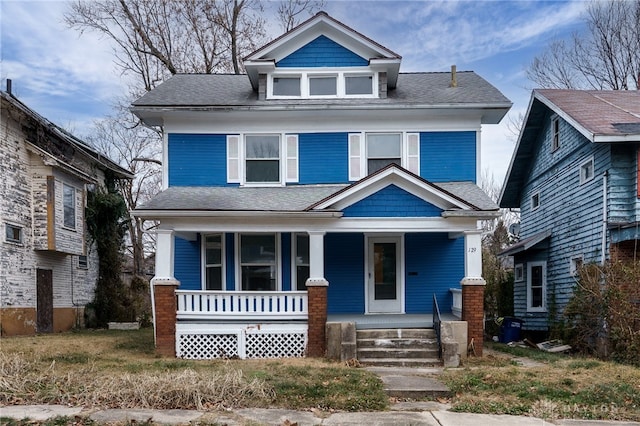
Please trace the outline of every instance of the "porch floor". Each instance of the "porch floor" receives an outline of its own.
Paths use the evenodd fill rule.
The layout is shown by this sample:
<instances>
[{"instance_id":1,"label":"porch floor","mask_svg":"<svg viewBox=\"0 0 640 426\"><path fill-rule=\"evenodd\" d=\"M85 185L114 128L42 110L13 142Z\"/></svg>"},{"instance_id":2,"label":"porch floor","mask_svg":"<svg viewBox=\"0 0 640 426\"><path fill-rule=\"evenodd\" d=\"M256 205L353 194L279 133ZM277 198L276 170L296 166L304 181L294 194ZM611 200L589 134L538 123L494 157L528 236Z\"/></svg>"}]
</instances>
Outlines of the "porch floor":
<instances>
[{"instance_id":1,"label":"porch floor","mask_svg":"<svg viewBox=\"0 0 640 426\"><path fill-rule=\"evenodd\" d=\"M432 314L371 314L367 315L361 314L328 314L327 318L327 322L354 322L358 330L371 329L408 328L433 328L433 318ZM460 320L450 313L441 313L442 320L453 321Z\"/></svg>"}]
</instances>

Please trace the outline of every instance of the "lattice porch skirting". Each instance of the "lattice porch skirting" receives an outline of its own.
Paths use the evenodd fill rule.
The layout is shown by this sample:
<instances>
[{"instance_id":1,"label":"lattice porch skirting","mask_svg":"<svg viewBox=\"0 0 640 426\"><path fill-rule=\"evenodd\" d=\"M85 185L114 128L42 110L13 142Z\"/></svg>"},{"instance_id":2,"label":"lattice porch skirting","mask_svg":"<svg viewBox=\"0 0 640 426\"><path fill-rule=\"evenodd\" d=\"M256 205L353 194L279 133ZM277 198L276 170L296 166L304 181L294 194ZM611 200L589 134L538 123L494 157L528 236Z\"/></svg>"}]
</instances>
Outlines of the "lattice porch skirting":
<instances>
[{"instance_id":1,"label":"lattice porch skirting","mask_svg":"<svg viewBox=\"0 0 640 426\"><path fill-rule=\"evenodd\" d=\"M242 359L254 358L304 357L307 341L307 323L265 324L208 324L176 323L176 354L178 358L193 359L238 358Z\"/></svg>"}]
</instances>

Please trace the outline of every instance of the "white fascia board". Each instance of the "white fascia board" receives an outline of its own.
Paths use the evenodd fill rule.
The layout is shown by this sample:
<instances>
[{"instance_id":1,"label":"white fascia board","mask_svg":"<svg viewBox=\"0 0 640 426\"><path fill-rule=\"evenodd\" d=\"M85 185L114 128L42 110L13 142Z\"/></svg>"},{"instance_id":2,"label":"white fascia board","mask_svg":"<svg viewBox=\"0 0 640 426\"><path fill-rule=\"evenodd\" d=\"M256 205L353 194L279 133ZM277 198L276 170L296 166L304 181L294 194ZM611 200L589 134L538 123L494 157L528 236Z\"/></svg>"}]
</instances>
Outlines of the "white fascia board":
<instances>
[{"instance_id":1,"label":"white fascia board","mask_svg":"<svg viewBox=\"0 0 640 426\"><path fill-rule=\"evenodd\" d=\"M396 217L382 218L335 218L310 221L299 218L286 220L266 217L261 219L231 218L213 221L203 218L194 218L187 220L180 218L163 219L159 225L159 229L170 229L178 234L229 232L306 232L377 233L399 233L436 232L457 233L477 229L477 220L473 218L453 218L447 219L439 217L427 218L400 218Z\"/></svg>"},{"instance_id":2,"label":"white fascia board","mask_svg":"<svg viewBox=\"0 0 640 426\"><path fill-rule=\"evenodd\" d=\"M249 218L271 217L282 218L304 218L308 219L319 218L334 218L343 216L341 212L331 211L295 212L254 211L218 211L196 210L182 210L178 211L172 210L134 210L130 213L135 217L146 219L181 218L189 219L192 218L232 218L236 217Z\"/></svg>"},{"instance_id":3,"label":"white fascia board","mask_svg":"<svg viewBox=\"0 0 640 426\"><path fill-rule=\"evenodd\" d=\"M594 143L625 143L640 142L640 134L628 134L626 135L594 135L593 140Z\"/></svg>"},{"instance_id":4,"label":"white fascia board","mask_svg":"<svg viewBox=\"0 0 640 426\"><path fill-rule=\"evenodd\" d=\"M335 210L341 210L367 197L392 184L444 210L455 208L468 210L472 207L425 183L411 175L398 169L390 168L385 171L374 176L364 183L356 183L352 187L314 207L314 211L325 209L331 207Z\"/></svg>"},{"instance_id":5,"label":"white fascia board","mask_svg":"<svg viewBox=\"0 0 640 426\"><path fill-rule=\"evenodd\" d=\"M501 216L501 212L497 210L491 211L483 210L485 211L467 210L450 210L442 212L442 218L457 218L461 217L476 218L480 220L492 219L497 218Z\"/></svg>"}]
</instances>

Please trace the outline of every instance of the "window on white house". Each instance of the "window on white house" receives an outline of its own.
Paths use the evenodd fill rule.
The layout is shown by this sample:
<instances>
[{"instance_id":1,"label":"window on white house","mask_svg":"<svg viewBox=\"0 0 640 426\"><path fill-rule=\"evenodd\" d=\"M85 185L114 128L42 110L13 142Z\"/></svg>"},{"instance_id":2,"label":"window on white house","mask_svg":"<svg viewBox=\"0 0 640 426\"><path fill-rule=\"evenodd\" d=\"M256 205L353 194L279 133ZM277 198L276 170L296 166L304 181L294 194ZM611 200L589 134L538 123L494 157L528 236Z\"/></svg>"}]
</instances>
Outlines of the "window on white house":
<instances>
[{"instance_id":1,"label":"window on white house","mask_svg":"<svg viewBox=\"0 0 640 426\"><path fill-rule=\"evenodd\" d=\"M367 76L350 76L346 75L345 78L345 95L368 95L373 94L373 78L371 75Z\"/></svg>"},{"instance_id":2,"label":"window on white house","mask_svg":"<svg viewBox=\"0 0 640 426\"><path fill-rule=\"evenodd\" d=\"M240 240L240 267L242 290L247 291L273 291L277 290L278 278L278 262L276 238L277 234L241 234L239 238Z\"/></svg>"},{"instance_id":3,"label":"window on white house","mask_svg":"<svg viewBox=\"0 0 640 426\"><path fill-rule=\"evenodd\" d=\"M23 240L23 236L22 227L10 224L5 224L5 240L8 242L22 244Z\"/></svg>"},{"instance_id":4,"label":"window on white house","mask_svg":"<svg viewBox=\"0 0 640 426\"><path fill-rule=\"evenodd\" d=\"M88 269L88 259L86 255L81 255L79 256L78 257L78 268L81 269Z\"/></svg>"},{"instance_id":5,"label":"window on white house","mask_svg":"<svg viewBox=\"0 0 640 426\"><path fill-rule=\"evenodd\" d=\"M523 281L524 279L524 269L522 264L516 264L514 268L514 281L519 282Z\"/></svg>"},{"instance_id":6,"label":"window on white house","mask_svg":"<svg viewBox=\"0 0 640 426\"><path fill-rule=\"evenodd\" d=\"M553 151L557 150L560 146L560 125L559 120L557 117L553 119L552 124L552 129L553 133L552 138L552 151Z\"/></svg>"},{"instance_id":7,"label":"window on white house","mask_svg":"<svg viewBox=\"0 0 640 426\"><path fill-rule=\"evenodd\" d=\"M532 262L528 264L527 285L527 310L533 312L542 312L546 311L546 304L545 300L546 296L546 262Z\"/></svg>"},{"instance_id":8,"label":"window on white house","mask_svg":"<svg viewBox=\"0 0 640 426\"><path fill-rule=\"evenodd\" d=\"M306 282L310 275L309 246L309 238L308 234L294 234L294 238L295 256L293 264L295 268L295 288L299 291L307 291Z\"/></svg>"},{"instance_id":9,"label":"window on white house","mask_svg":"<svg viewBox=\"0 0 640 426\"><path fill-rule=\"evenodd\" d=\"M309 77L309 92L310 96L333 96L337 95L337 77L333 76L320 76L316 77Z\"/></svg>"},{"instance_id":10,"label":"window on white house","mask_svg":"<svg viewBox=\"0 0 640 426\"><path fill-rule=\"evenodd\" d=\"M245 138L245 181L248 183L275 183L280 182L280 135L247 135Z\"/></svg>"},{"instance_id":11,"label":"window on white house","mask_svg":"<svg viewBox=\"0 0 640 426\"><path fill-rule=\"evenodd\" d=\"M367 174L370 174L383 168L392 163L402 166L402 135L399 133L378 133L374 134L366 134Z\"/></svg>"},{"instance_id":12,"label":"window on white house","mask_svg":"<svg viewBox=\"0 0 640 426\"><path fill-rule=\"evenodd\" d=\"M291 77L273 77L273 87L272 91L274 96L301 96L300 82L301 80L299 76Z\"/></svg>"},{"instance_id":13,"label":"window on white house","mask_svg":"<svg viewBox=\"0 0 640 426\"><path fill-rule=\"evenodd\" d=\"M223 290L223 264L223 250L222 235L208 235L204 237L205 275L205 290Z\"/></svg>"},{"instance_id":14,"label":"window on white house","mask_svg":"<svg viewBox=\"0 0 640 426\"><path fill-rule=\"evenodd\" d=\"M534 210L540 207L540 195L538 191L531 196L531 209Z\"/></svg>"},{"instance_id":15,"label":"window on white house","mask_svg":"<svg viewBox=\"0 0 640 426\"><path fill-rule=\"evenodd\" d=\"M579 256L575 256L571 258L570 265L570 272L572 276L577 276L584 263L583 256L581 255Z\"/></svg>"},{"instance_id":16,"label":"window on white house","mask_svg":"<svg viewBox=\"0 0 640 426\"><path fill-rule=\"evenodd\" d=\"M76 211L75 188L69 185L65 184L63 186L63 224L65 228L75 229L76 225Z\"/></svg>"},{"instance_id":17,"label":"window on white house","mask_svg":"<svg viewBox=\"0 0 640 426\"><path fill-rule=\"evenodd\" d=\"M580 169L580 185L590 181L594 178L594 162L593 158L591 158L581 164Z\"/></svg>"}]
</instances>

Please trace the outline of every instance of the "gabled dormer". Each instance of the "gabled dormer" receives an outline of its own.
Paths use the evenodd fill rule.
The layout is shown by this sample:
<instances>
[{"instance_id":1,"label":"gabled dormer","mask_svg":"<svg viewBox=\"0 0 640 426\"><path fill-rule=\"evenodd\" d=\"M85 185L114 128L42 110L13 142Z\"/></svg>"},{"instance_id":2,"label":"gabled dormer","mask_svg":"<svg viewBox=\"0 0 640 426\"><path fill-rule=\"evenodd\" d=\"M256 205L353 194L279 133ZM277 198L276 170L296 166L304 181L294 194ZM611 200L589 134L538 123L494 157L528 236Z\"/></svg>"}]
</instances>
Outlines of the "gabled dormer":
<instances>
[{"instance_id":1,"label":"gabled dormer","mask_svg":"<svg viewBox=\"0 0 640 426\"><path fill-rule=\"evenodd\" d=\"M392 89L396 87L401 60L401 56L375 42L329 16L324 12L320 12L302 24L249 55L244 60L245 68L254 90L258 92L260 100L294 99L371 98L387 98L387 89Z\"/></svg>"}]
</instances>

